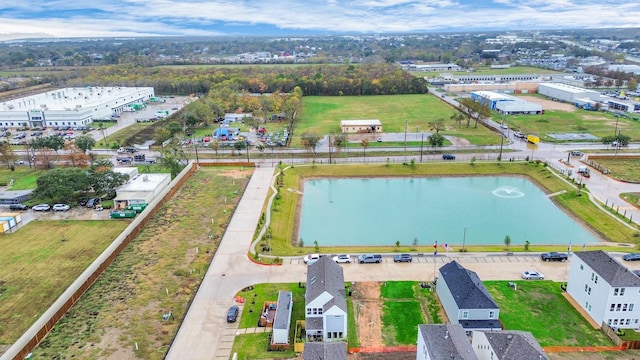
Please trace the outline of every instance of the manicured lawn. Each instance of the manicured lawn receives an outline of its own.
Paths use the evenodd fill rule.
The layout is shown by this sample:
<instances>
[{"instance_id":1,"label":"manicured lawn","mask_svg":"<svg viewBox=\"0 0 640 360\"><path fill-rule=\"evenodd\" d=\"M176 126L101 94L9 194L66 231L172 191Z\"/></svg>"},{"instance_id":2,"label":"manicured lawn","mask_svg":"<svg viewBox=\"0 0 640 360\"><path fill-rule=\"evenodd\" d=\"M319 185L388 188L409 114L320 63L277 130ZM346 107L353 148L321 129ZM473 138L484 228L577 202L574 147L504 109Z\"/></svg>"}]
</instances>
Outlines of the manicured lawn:
<instances>
[{"instance_id":1,"label":"manicured lawn","mask_svg":"<svg viewBox=\"0 0 640 360\"><path fill-rule=\"evenodd\" d=\"M33 323L98 255L110 244L129 223L122 221L33 221L14 233L0 235L0 242L0 319L0 343L12 343Z\"/></svg>"},{"instance_id":2,"label":"manicured lawn","mask_svg":"<svg viewBox=\"0 0 640 360\"><path fill-rule=\"evenodd\" d=\"M296 354L292 351L280 352L273 352L267 351L270 337L270 333L266 333L245 334L236 336L233 344L232 353L237 353L237 359L240 360L263 359L274 359L291 358Z\"/></svg>"},{"instance_id":3,"label":"manicured lawn","mask_svg":"<svg viewBox=\"0 0 640 360\"><path fill-rule=\"evenodd\" d=\"M5 168L0 171L0 184L9 184L13 179L13 185L7 190L18 190L33 189L37 187L37 179L41 173L41 171L34 170L34 168L31 168L27 165L21 165L15 166L15 170L11 171Z\"/></svg>"},{"instance_id":4,"label":"manicured lawn","mask_svg":"<svg viewBox=\"0 0 640 360\"><path fill-rule=\"evenodd\" d=\"M458 111L432 95L401 95L379 96L344 97L309 96L303 98L303 110L296 125L293 142L294 146L299 146L299 136L308 131L321 135L333 133L337 134L341 132L340 121L350 119L379 119L383 123L383 133L405 133L405 125L408 132L430 132L433 127L430 123L438 119L445 119L445 127L440 134L468 138L476 145L500 144L500 136L482 126L474 128L473 121L470 127L466 127L466 120L460 126L449 118Z\"/></svg>"},{"instance_id":5,"label":"manicured lawn","mask_svg":"<svg viewBox=\"0 0 640 360\"><path fill-rule=\"evenodd\" d=\"M305 316L304 311L304 300L305 288L299 287L297 283L293 284L267 283L269 284L260 284L253 286L253 289L246 289L236 295L246 299L244 309L239 324L239 328L253 328L258 326L258 321L265 301L277 301L278 293L279 290L292 291L294 305L292 315L292 325L297 320L303 320ZM291 334L293 337L293 325Z\"/></svg>"},{"instance_id":6,"label":"manicured lawn","mask_svg":"<svg viewBox=\"0 0 640 360\"><path fill-rule=\"evenodd\" d=\"M633 182L640 182L640 158L611 157L607 158L600 158L592 159L604 168L611 170L609 176L615 179Z\"/></svg>"},{"instance_id":7,"label":"manicured lawn","mask_svg":"<svg viewBox=\"0 0 640 360\"><path fill-rule=\"evenodd\" d=\"M395 301L385 301L383 304L383 313L382 317L383 327L382 333L383 339L386 345L408 345L416 343L418 325L425 323L420 304L414 300L407 300L401 301L397 300Z\"/></svg>"},{"instance_id":8,"label":"manicured lawn","mask_svg":"<svg viewBox=\"0 0 640 360\"><path fill-rule=\"evenodd\" d=\"M144 123L137 123L133 124L110 135L106 137L106 143L108 146L105 145L104 139L102 136L96 143L95 148L117 148L119 146L126 144L127 140L137 133L142 130L154 124L151 122ZM99 132L101 130L96 130Z\"/></svg>"},{"instance_id":9,"label":"manicured lawn","mask_svg":"<svg viewBox=\"0 0 640 360\"><path fill-rule=\"evenodd\" d=\"M485 281L484 283L500 308L500 319L507 330L521 330L531 332L542 346L558 345L569 346L590 346L611 345L610 339L599 330L593 329L583 317L563 298L559 282L545 281L517 281L517 291L510 287L507 281Z\"/></svg>"},{"instance_id":10,"label":"manicured lawn","mask_svg":"<svg viewBox=\"0 0 640 360\"><path fill-rule=\"evenodd\" d=\"M414 281L390 281L384 283L381 287L381 297L385 299L400 298L414 298L414 287L417 283Z\"/></svg>"}]
</instances>

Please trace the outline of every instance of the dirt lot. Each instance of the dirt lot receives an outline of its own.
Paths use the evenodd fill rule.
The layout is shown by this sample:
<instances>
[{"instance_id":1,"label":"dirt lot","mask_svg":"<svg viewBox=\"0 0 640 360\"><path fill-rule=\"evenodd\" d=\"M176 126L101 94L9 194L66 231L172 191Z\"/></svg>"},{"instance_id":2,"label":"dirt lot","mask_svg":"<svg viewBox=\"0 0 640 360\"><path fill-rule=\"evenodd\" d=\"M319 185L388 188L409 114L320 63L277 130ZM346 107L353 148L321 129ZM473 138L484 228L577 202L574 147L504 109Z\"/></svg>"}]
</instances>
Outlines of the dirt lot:
<instances>
[{"instance_id":1,"label":"dirt lot","mask_svg":"<svg viewBox=\"0 0 640 360\"><path fill-rule=\"evenodd\" d=\"M538 104L542 106L544 110L557 110L569 112L573 112L576 111L576 107L572 104L559 102L540 98L532 96L518 96L522 99L534 103Z\"/></svg>"},{"instance_id":2,"label":"dirt lot","mask_svg":"<svg viewBox=\"0 0 640 360\"><path fill-rule=\"evenodd\" d=\"M378 282L361 282L354 284L353 289L352 298L354 305L356 319L356 323L359 341L362 346L371 347L380 347L384 345L382 339L382 334L381 330L382 326L381 320L382 312L381 310L382 304L380 297L380 286Z\"/></svg>"}]
</instances>

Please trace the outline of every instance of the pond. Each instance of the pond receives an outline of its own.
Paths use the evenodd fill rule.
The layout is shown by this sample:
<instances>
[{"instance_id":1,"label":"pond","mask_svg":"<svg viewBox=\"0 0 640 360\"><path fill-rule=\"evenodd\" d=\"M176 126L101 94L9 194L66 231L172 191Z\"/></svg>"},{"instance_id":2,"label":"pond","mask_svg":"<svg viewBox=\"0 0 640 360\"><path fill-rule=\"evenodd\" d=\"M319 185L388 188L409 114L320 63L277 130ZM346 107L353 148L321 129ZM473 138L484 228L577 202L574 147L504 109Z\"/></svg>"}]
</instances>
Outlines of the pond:
<instances>
[{"instance_id":1,"label":"pond","mask_svg":"<svg viewBox=\"0 0 640 360\"><path fill-rule=\"evenodd\" d=\"M464 245L504 244L505 235L511 238L511 247L522 247L528 240L531 245L548 244L571 244L575 246L597 242L597 238L555 205L540 188L527 179L520 177L498 177L402 178L356 178L314 179L305 181L298 237L309 247L317 240L319 246L371 246L375 245L394 246L398 240L402 246L412 245L416 241L418 245L447 244L452 248Z\"/></svg>"}]
</instances>

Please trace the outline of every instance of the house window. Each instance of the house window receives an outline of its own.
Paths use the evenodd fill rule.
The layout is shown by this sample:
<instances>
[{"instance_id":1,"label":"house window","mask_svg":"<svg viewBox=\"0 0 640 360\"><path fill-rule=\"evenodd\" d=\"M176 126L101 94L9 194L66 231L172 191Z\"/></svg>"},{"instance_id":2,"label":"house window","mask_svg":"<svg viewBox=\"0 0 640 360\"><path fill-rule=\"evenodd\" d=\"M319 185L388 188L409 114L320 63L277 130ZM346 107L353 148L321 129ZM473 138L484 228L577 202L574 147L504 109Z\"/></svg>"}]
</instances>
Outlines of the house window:
<instances>
[{"instance_id":1,"label":"house window","mask_svg":"<svg viewBox=\"0 0 640 360\"><path fill-rule=\"evenodd\" d=\"M597 285L598 280L598 276L596 274L594 281Z\"/></svg>"},{"instance_id":2,"label":"house window","mask_svg":"<svg viewBox=\"0 0 640 360\"><path fill-rule=\"evenodd\" d=\"M618 325L618 319L614 319L613 321L613 325Z\"/></svg>"},{"instance_id":3,"label":"house window","mask_svg":"<svg viewBox=\"0 0 640 360\"><path fill-rule=\"evenodd\" d=\"M616 311L621 311L621 304L617 304Z\"/></svg>"},{"instance_id":4,"label":"house window","mask_svg":"<svg viewBox=\"0 0 640 360\"><path fill-rule=\"evenodd\" d=\"M318 314L321 315L323 314L323 309L321 308L318 309Z\"/></svg>"},{"instance_id":5,"label":"house window","mask_svg":"<svg viewBox=\"0 0 640 360\"><path fill-rule=\"evenodd\" d=\"M467 319L469 315L468 311L463 311L462 316L463 319Z\"/></svg>"},{"instance_id":6,"label":"house window","mask_svg":"<svg viewBox=\"0 0 640 360\"><path fill-rule=\"evenodd\" d=\"M612 324L612 319L608 319L607 322L607 323L610 327Z\"/></svg>"},{"instance_id":7,"label":"house window","mask_svg":"<svg viewBox=\"0 0 640 360\"><path fill-rule=\"evenodd\" d=\"M584 291L587 292L588 290L588 286L589 285L585 284L585 288Z\"/></svg>"},{"instance_id":8,"label":"house window","mask_svg":"<svg viewBox=\"0 0 640 360\"><path fill-rule=\"evenodd\" d=\"M634 307L634 306L633 302L632 304L629 304L628 312L629 311L633 311Z\"/></svg>"},{"instance_id":9,"label":"house window","mask_svg":"<svg viewBox=\"0 0 640 360\"><path fill-rule=\"evenodd\" d=\"M615 309L615 304L611 304L610 306L610 310L608 311L614 311Z\"/></svg>"},{"instance_id":10,"label":"house window","mask_svg":"<svg viewBox=\"0 0 640 360\"><path fill-rule=\"evenodd\" d=\"M630 325L630 319L626 319L625 321L625 325Z\"/></svg>"},{"instance_id":11,"label":"house window","mask_svg":"<svg viewBox=\"0 0 640 360\"><path fill-rule=\"evenodd\" d=\"M307 308L307 315L311 315L312 312L310 311L312 311L311 308Z\"/></svg>"},{"instance_id":12,"label":"house window","mask_svg":"<svg viewBox=\"0 0 640 360\"><path fill-rule=\"evenodd\" d=\"M623 304L622 311L626 311L625 312L627 311L627 307L628 305L627 304Z\"/></svg>"},{"instance_id":13,"label":"house window","mask_svg":"<svg viewBox=\"0 0 640 360\"><path fill-rule=\"evenodd\" d=\"M612 295L617 296L619 295L619 288L614 288L614 294Z\"/></svg>"},{"instance_id":14,"label":"house window","mask_svg":"<svg viewBox=\"0 0 640 360\"><path fill-rule=\"evenodd\" d=\"M595 274L592 272L591 277L592 282L594 279Z\"/></svg>"},{"instance_id":15,"label":"house window","mask_svg":"<svg viewBox=\"0 0 640 360\"><path fill-rule=\"evenodd\" d=\"M583 264L580 264L580 270L583 270L584 268Z\"/></svg>"},{"instance_id":16,"label":"house window","mask_svg":"<svg viewBox=\"0 0 640 360\"><path fill-rule=\"evenodd\" d=\"M489 314L489 318L492 319L495 317L495 313L494 311L490 311Z\"/></svg>"},{"instance_id":17,"label":"house window","mask_svg":"<svg viewBox=\"0 0 640 360\"><path fill-rule=\"evenodd\" d=\"M591 288L589 286L587 293L589 296L591 292Z\"/></svg>"},{"instance_id":18,"label":"house window","mask_svg":"<svg viewBox=\"0 0 640 360\"><path fill-rule=\"evenodd\" d=\"M625 290L625 288L620 288L620 296L624 296Z\"/></svg>"}]
</instances>

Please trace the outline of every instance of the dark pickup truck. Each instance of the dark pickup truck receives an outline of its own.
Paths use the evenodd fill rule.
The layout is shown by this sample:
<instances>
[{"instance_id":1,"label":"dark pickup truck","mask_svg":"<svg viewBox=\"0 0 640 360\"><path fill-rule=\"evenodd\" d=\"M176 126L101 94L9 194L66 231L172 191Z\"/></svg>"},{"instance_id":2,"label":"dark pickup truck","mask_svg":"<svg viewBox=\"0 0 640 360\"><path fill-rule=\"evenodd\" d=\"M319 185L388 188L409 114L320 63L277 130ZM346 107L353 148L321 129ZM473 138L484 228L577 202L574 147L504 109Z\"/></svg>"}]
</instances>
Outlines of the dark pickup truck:
<instances>
[{"instance_id":1,"label":"dark pickup truck","mask_svg":"<svg viewBox=\"0 0 640 360\"><path fill-rule=\"evenodd\" d=\"M545 253L541 254L541 259L544 261L565 261L568 259L568 255L565 253L551 252L547 252L549 253Z\"/></svg>"}]
</instances>

